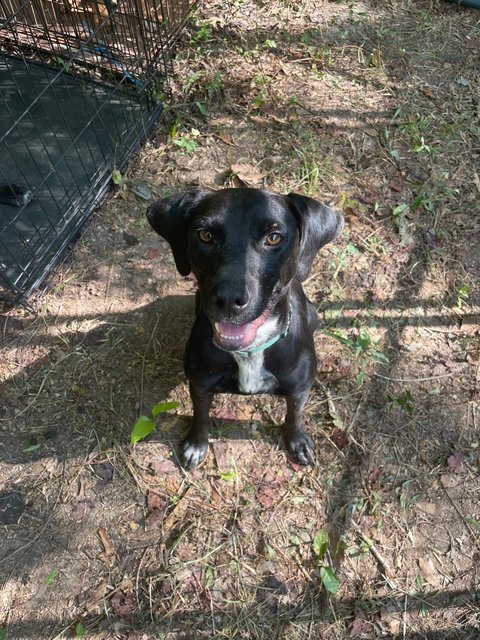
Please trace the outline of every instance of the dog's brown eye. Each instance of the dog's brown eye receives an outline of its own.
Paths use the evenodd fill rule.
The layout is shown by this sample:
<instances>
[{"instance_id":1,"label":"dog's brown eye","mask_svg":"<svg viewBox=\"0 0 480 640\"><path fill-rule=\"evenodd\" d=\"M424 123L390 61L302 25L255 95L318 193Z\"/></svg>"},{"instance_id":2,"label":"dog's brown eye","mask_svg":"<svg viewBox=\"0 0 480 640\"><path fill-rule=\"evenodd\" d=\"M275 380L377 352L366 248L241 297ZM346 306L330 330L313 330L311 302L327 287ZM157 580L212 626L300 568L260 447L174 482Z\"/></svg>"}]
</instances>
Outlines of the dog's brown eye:
<instances>
[{"instance_id":1,"label":"dog's brown eye","mask_svg":"<svg viewBox=\"0 0 480 640\"><path fill-rule=\"evenodd\" d=\"M201 241L202 242L206 244L211 244L213 241L213 237L212 233L205 229L200 229L198 232L198 237Z\"/></svg>"},{"instance_id":2,"label":"dog's brown eye","mask_svg":"<svg viewBox=\"0 0 480 640\"><path fill-rule=\"evenodd\" d=\"M270 233L266 238L266 241L267 245L271 246L275 246L281 243L283 239L283 237L280 233L276 232L272 232L274 233Z\"/></svg>"}]
</instances>

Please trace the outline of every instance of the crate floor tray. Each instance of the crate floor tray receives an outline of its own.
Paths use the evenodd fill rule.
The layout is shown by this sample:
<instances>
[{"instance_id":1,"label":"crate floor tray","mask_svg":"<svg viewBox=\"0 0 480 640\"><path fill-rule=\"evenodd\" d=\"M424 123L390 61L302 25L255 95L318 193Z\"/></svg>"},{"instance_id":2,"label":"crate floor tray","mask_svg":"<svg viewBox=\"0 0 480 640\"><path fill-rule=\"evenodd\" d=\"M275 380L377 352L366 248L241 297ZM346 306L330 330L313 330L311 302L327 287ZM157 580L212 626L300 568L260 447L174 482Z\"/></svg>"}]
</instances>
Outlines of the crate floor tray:
<instances>
[{"instance_id":1,"label":"crate floor tray","mask_svg":"<svg viewBox=\"0 0 480 640\"><path fill-rule=\"evenodd\" d=\"M28 187L32 193L32 201L27 205L14 206L0 203L0 288L3 294L9 291L27 297L38 285L86 220L109 183L112 170L116 167L121 169L131 152L137 147L161 112L161 105L151 105L139 97L138 92L130 90L121 83L110 85L71 75L64 69L9 56L0 57L0 186L11 184Z\"/></svg>"}]
</instances>

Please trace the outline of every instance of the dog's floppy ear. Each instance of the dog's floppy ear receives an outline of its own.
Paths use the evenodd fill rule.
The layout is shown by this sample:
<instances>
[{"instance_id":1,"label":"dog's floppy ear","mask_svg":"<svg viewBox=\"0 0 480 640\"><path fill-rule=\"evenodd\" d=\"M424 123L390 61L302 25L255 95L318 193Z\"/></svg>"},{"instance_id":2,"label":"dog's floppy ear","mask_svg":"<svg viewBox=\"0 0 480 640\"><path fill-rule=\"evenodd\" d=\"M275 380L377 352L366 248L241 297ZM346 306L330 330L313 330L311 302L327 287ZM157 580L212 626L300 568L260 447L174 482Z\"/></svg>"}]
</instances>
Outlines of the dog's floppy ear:
<instances>
[{"instance_id":1,"label":"dog's floppy ear","mask_svg":"<svg viewBox=\"0 0 480 640\"><path fill-rule=\"evenodd\" d=\"M343 217L325 204L308 197L293 193L289 193L286 197L296 218L300 231L299 263L297 269L297 277L303 282L309 275L314 258L319 249L336 238L342 230L344 225Z\"/></svg>"},{"instance_id":2,"label":"dog's floppy ear","mask_svg":"<svg viewBox=\"0 0 480 640\"><path fill-rule=\"evenodd\" d=\"M190 221L197 206L212 191L205 189L195 189L168 197L149 206L147 210L147 218L152 228L170 244L177 269L181 275L185 276L189 274L191 270L187 253L187 232Z\"/></svg>"}]
</instances>

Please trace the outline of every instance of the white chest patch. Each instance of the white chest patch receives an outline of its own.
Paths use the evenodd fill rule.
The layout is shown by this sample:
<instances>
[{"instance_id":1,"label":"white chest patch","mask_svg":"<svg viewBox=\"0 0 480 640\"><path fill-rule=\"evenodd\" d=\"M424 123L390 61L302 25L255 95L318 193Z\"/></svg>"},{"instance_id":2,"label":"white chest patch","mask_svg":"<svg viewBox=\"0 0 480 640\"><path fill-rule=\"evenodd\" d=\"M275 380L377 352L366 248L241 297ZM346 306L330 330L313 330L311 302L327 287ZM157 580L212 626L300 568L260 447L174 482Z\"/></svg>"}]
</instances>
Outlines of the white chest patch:
<instances>
[{"instance_id":1,"label":"white chest patch","mask_svg":"<svg viewBox=\"0 0 480 640\"><path fill-rule=\"evenodd\" d=\"M274 375L264 368L264 351L252 352L247 358L231 352L238 366L238 385L241 392L249 394L260 393L268 393L274 390L278 382ZM279 332L277 318L270 318L266 323L259 328L256 338L251 347L256 347L266 343L271 338Z\"/></svg>"},{"instance_id":2,"label":"white chest patch","mask_svg":"<svg viewBox=\"0 0 480 640\"><path fill-rule=\"evenodd\" d=\"M264 368L264 352L254 353L247 357L238 356L238 354L232 353L238 367L238 385L241 392L249 394L260 393L267 393L273 391L277 383L276 377Z\"/></svg>"}]
</instances>

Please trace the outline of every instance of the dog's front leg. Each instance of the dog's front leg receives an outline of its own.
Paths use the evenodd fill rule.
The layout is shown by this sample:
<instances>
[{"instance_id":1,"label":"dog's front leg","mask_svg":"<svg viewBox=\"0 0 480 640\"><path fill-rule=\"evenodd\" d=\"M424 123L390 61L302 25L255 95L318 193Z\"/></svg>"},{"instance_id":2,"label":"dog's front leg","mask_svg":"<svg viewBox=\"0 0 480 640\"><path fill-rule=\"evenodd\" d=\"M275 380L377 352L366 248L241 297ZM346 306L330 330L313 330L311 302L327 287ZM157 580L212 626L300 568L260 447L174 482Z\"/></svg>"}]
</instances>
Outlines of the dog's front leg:
<instances>
[{"instance_id":1,"label":"dog's front leg","mask_svg":"<svg viewBox=\"0 0 480 640\"><path fill-rule=\"evenodd\" d=\"M286 396L287 411L283 431L283 435L286 447L289 452L295 461L303 465L310 465L314 463L314 451L315 447L312 439L305 431L303 427L303 413L305 405L309 395L309 389L302 393Z\"/></svg>"},{"instance_id":2,"label":"dog's front leg","mask_svg":"<svg viewBox=\"0 0 480 640\"><path fill-rule=\"evenodd\" d=\"M206 391L190 382L190 393L193 405L193 423L183 444L183 461L185 468L191 469L197 466L206 456L208 452L208 440L210 424L210 418L209 413L213 399L214 394Z\"/></svg>"}]
</instances>

